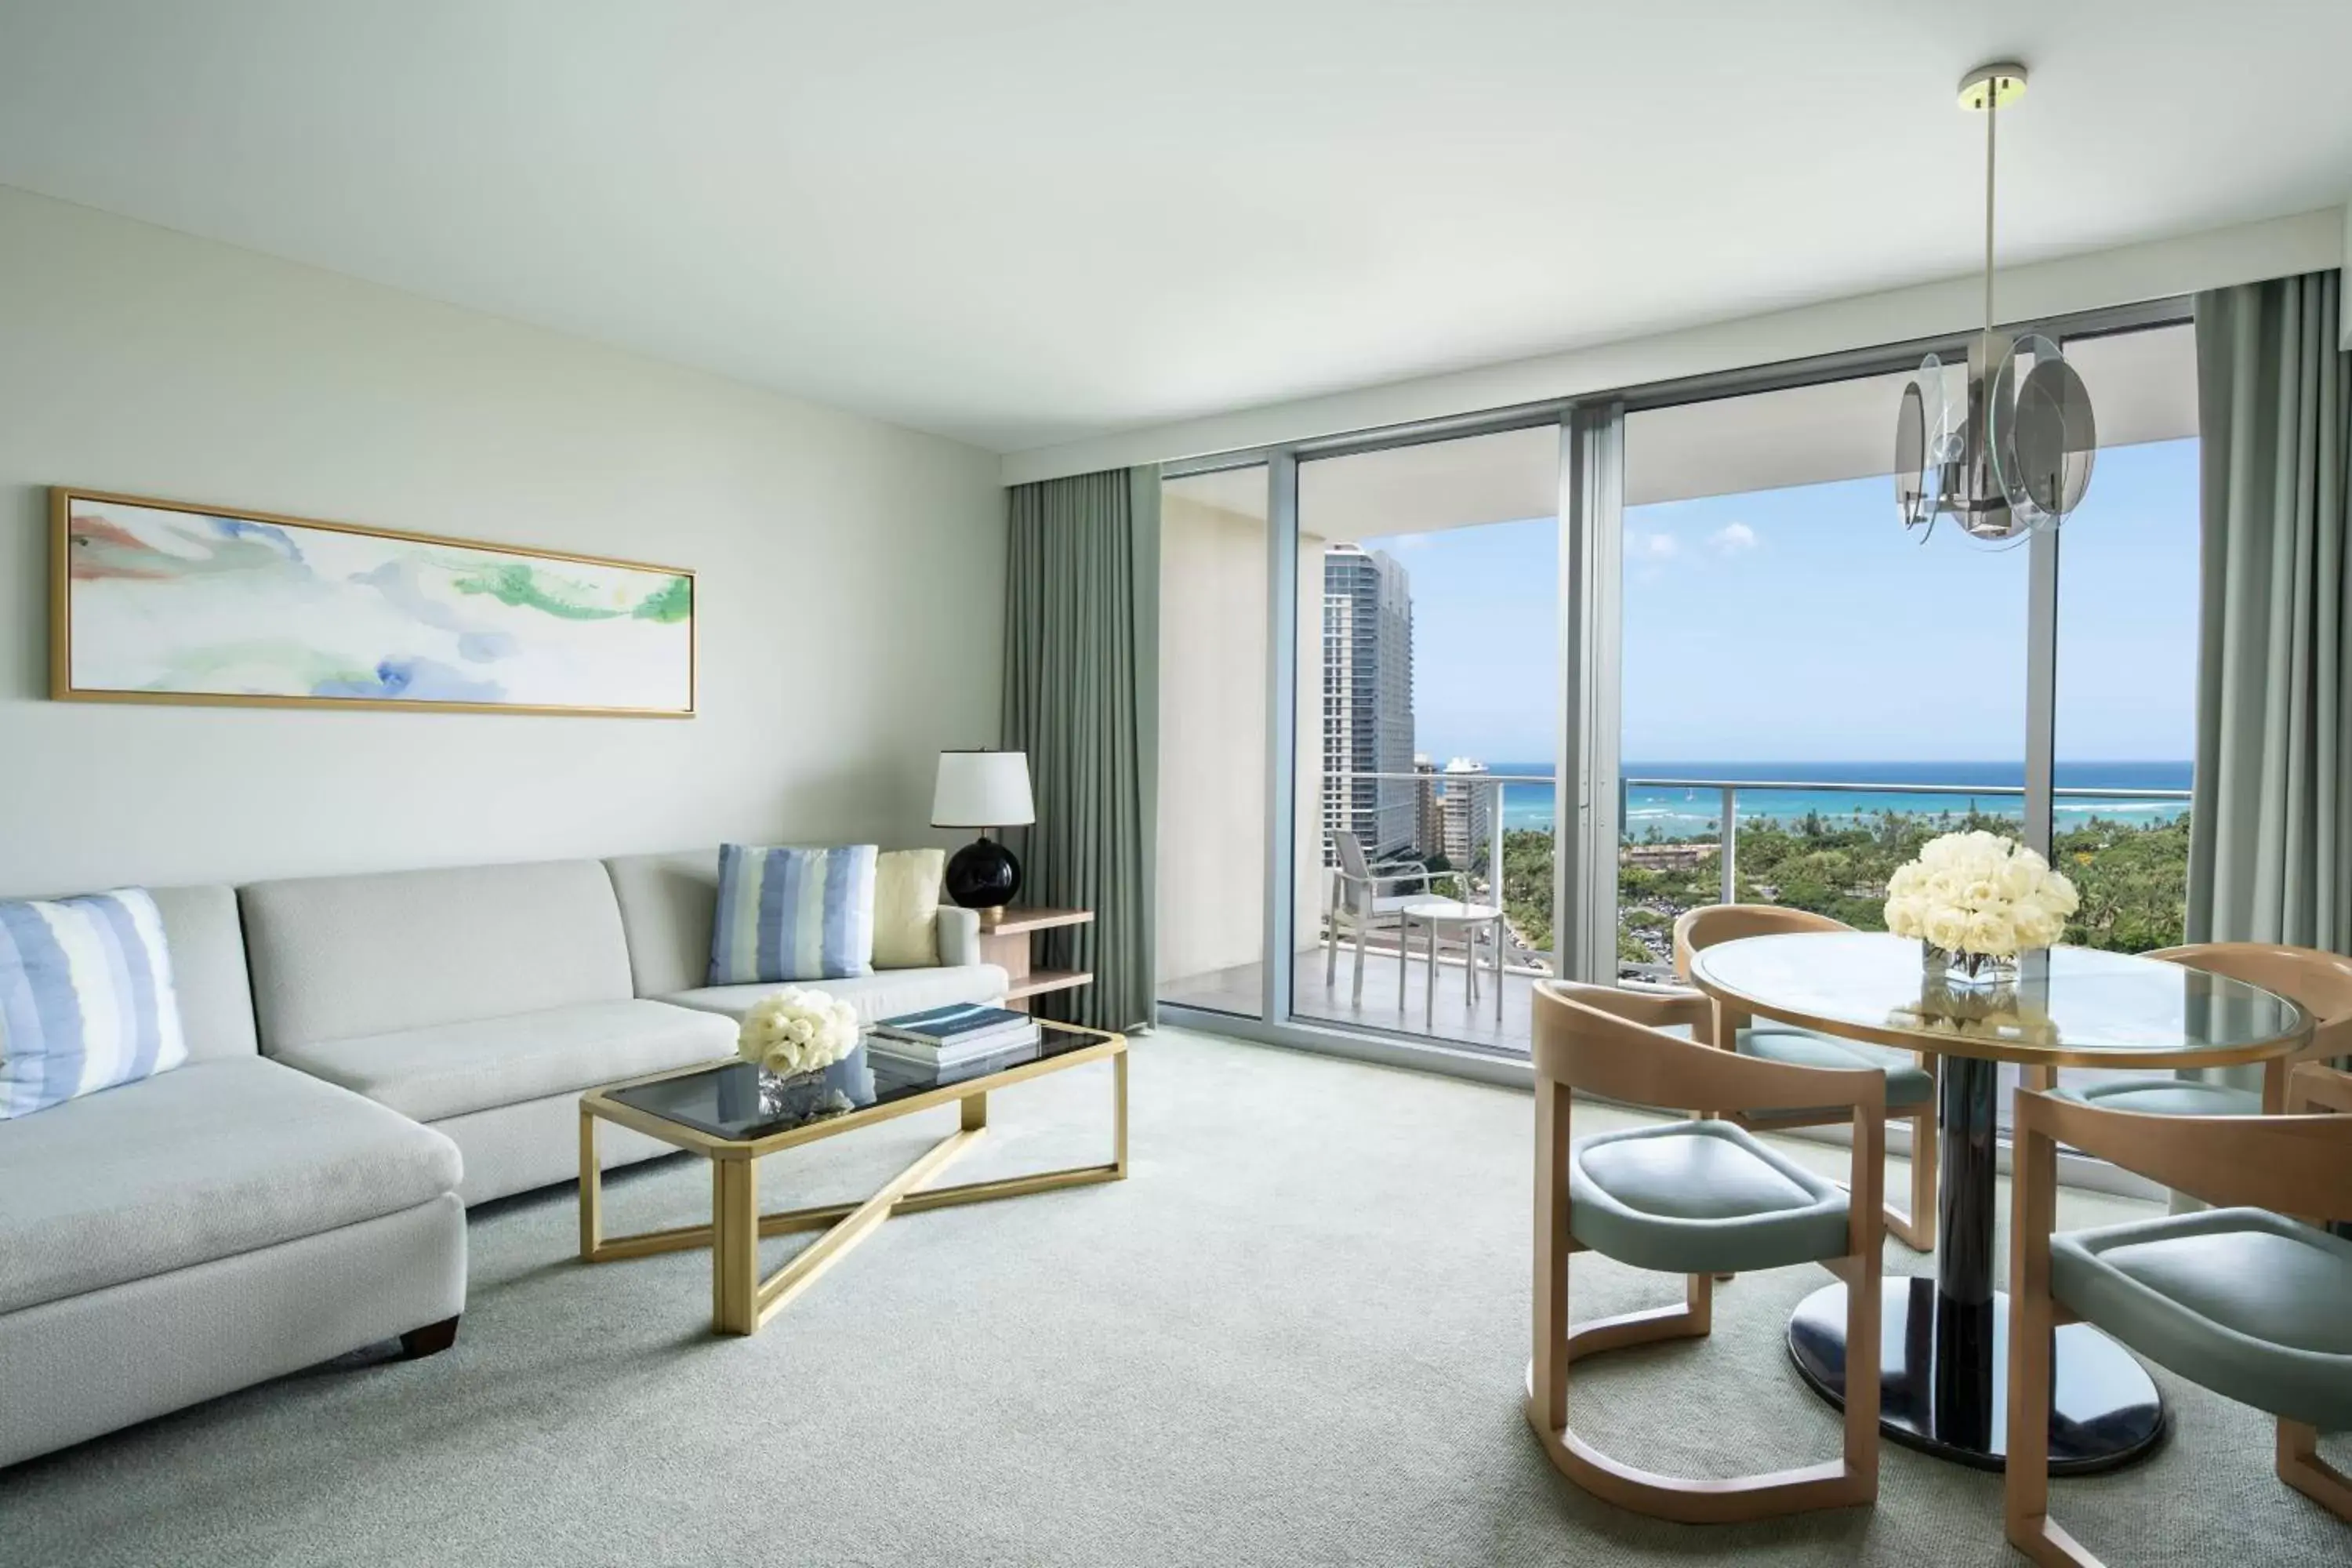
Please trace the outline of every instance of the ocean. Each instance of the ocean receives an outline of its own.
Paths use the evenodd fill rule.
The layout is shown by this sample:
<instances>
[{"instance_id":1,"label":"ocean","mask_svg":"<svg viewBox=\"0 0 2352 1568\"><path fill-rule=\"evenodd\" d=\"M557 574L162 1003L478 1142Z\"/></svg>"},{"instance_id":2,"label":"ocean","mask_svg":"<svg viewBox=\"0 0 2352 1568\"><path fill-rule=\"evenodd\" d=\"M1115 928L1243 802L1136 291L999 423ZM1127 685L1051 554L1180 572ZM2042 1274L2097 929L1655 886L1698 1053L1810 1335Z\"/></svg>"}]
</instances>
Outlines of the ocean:
<instances>
[{"instance_id":1,"label":"ocean","mask_svg":"<svg viewBox=\"0 0 2352 1568\"><path fill-rule=\"evenodd\" d=\"M1623 776L1735 782L1767 781L1849 784L1952 785L1950 794L1926 795L1863 789L1742 790L1736 806L1741 820L1793 820L1816 812L1825 818L1874 817L1885 810L1961 814L1972 805L1989 815L2021 816L2021 799L2015 795L1971 795L1969 788L2022 784L2022 763L1624 763ZM1716 788L1666 788L1641 785L1627 789L1623 830L1628 838L1645 837L1652 828L1670 839L1713 830L1719 819L1722 797ZM2057 763L2054 780L2060 788L2188 791L2193 764L2182 762ZM1551 763L1489 763L1491 774L1502 782L1502 809L1506 828L1551 831L1555 824L1555 794L1550 783L1512 784L1513 777L1546 778ZM2133 822L2166 822L2187 810L2186 800L2060 799L2055 805L2055 823L2063 829L2095 817Z\"/></svg>"}]
</instances>

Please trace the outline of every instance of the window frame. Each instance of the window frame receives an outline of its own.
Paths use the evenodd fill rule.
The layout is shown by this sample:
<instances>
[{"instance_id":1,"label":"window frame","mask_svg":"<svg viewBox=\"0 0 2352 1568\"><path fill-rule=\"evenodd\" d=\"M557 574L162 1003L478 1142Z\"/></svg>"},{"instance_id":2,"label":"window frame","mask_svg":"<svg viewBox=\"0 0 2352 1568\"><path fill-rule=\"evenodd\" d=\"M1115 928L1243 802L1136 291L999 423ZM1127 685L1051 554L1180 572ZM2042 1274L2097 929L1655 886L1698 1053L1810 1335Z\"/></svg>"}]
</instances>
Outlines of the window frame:
<instances>
[{"instance_id":1,"label":"window frame","mask_svg":"<svg viewBox=\"0 0 2352 1568\"><path fill-rule=\"evenodd\" d=\"M1162 481L1264 464L1267 486L1265 814L1261 1013L1255 1017L1162 1004L1169 1023L1194 1023L1289 1047L1517 1085L1531 1081L1527 1060L1405 1033L1362 1029L1292 1016L1291 985L1298 710L1298 463L1552 425L1559 435L1561 710L1555 768L1554 940L1557 966L1566 977L1608 984L1615 979L1618 887L1623 434L1626 416L1643 411L1909 370L1927 353L1962 361L1979 329L1965 328L1905 342L1581 394L1499 408L1188 458L1161 465ZM2029 542L2024 842L2047 855L2053 827L2059 568L2058 535L2044 530ZM2008 334L2038 333L2059 342L2193 322L2193 300L2179 296L2000 324Z\"/></svg>"}]
</instances>

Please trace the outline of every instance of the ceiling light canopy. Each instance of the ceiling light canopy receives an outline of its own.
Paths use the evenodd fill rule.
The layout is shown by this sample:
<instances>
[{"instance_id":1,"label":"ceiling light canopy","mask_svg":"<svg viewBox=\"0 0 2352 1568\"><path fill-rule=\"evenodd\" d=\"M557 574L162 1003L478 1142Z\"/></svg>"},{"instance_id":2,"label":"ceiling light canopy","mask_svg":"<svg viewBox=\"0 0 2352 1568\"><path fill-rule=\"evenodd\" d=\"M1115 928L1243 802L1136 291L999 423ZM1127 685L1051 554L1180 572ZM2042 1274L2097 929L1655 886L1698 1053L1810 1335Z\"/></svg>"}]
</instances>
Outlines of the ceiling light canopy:
<instances>
[{"instance_id":1,"label":"ceiling light canopy","mask_svg":"<svg viewBox=\"0 0 2352 1568\"><path fill-rule=\"evenodd\" d=\"M2023 97L2028 80L2022 65L2000 61L1969 71L1958 87L1958 107L1986 116L1984 321L1963 371L1961 398L1948 396L1949 372L1937 355L1928 354L1900 396L1895 436L1895 487L1901 521L1928 538L1938 517L1949 515L1966 538L1989 548L2008 548L2043 527L2054 528L2083 500L2095 459L2096 426L2086 386L2053 341L2036 333L2012 337L1996 329L1993 300L1996 135L1999 112Z\"/></svg>"}]
</instances>

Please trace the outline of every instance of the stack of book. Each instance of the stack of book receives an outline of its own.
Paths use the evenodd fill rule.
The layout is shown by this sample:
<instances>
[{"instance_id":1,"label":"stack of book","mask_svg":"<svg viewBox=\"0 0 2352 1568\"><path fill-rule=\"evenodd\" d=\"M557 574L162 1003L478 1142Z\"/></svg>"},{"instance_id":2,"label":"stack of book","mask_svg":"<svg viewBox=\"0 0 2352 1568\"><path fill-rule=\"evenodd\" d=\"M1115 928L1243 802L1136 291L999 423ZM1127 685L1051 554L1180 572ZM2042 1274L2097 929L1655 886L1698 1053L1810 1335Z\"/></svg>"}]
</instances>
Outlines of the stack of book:
<instances>
[{"instance_id":1,"label":"stack of book","mask_svg":"<svg viewBox=\"0 0 2352 1568\"><path fill-rule=\"evenodd\" d=\"M1034 1045L1040 1037L1039 1026L1032 1016L999 1006L976 1005L953 1005L884 1020L873 1026L866 1041L869 1052L931 1067L950 1067Z\"/></svg>"}]
</instances>

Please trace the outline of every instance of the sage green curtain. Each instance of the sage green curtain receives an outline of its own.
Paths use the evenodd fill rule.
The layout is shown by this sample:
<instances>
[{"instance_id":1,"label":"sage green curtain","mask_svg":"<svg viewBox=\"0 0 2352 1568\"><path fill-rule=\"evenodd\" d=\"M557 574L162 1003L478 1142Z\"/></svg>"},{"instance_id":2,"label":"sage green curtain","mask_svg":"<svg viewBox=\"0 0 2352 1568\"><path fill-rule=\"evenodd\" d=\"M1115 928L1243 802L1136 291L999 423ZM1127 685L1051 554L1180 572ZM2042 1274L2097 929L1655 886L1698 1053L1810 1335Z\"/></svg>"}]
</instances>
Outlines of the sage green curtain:
<instances>
[{"instance_id":1,"label":"sage green curtain","mask_svg":"<svg viewBox=\"0 0 2352 1568\"><path fill-rule=\"evenodd\" d=\"M2204 292L2196 306L2202 447L2202 588L2198 734L2189 888L2189 940L2276 942L2352 952L2352 553L2347 553L2347 489L2352 489L2352 358L2339 349L2340 273L2329 271Z\"/></svg>"},{"instance_id":2,"label":"sage green curtain","mask_svg":"<svg viewBox=\"0 0 2352 1568\"><path fill-rule=\"evenodd\" d=\"M2275 942L2352 952L2352 552L2347 552L2347 490L2352 490L2352 357L2340 350L2341 274L2332 270L2203 292L2196 301L2201 439L2201 600L2198 731L2187 913L2188 940ZM2188 1073L2257 1089L2260 1068Z\"/></svg>"},{"instance_id":3,"label":"sage green curtain","mask_svg":"<svg viewBox=\"0 0 2352 1568\"><path fill-rule=\"evenodd\" d=\"M1156 466L1018 485L1010 493L1002 745L1028 753L1037 822L1009 838L1024 868L1023 902L1096 910L1094 922L1049 934L1042 962L1094 973L1093 985L1039 997L1041 1013L1102 1028L1147 1027L1154 1018L1154 873L1158 768L1160 480Z\"/></svg>"}]
</instances>

